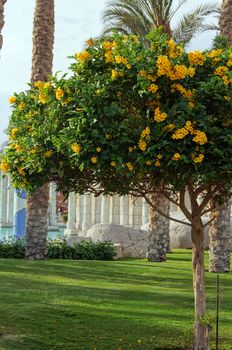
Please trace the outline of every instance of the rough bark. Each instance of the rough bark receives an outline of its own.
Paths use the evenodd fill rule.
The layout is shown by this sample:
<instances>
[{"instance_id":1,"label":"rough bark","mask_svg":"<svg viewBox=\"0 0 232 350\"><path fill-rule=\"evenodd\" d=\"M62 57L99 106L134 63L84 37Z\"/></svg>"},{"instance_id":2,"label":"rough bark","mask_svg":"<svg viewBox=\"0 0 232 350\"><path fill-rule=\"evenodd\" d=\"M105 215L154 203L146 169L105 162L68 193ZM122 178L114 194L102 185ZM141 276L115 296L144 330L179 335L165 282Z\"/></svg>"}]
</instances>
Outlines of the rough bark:
<instances>
[{"instance_id":1,"label":"rough bark","mask_svg":"<svg viewBox=\"0 0 232 350\"><path fill-rule=\"evenodd\" d=\"M215 214L216 214L216 218L211 227L210 232L210 255L209 270L212 272L229 272L230 268L230 255L229 242L232 238L232 233L230 227L231 203L226 206L217 206ZM232 0L225 0L222 2L221 13L221 18L220 22L221 34L225 35L228 39L231 44L232 42Z\"/></svg>"},{"instance_id":2,"label":"rough bark","mask_svg":"<svg viewBox=\"0 0 232 350\"><path fill-rule=\"evenodd\" d=\"M28 198L27 203L27 216L26 239L26 247L25 258L30 260L37 259L45 259L47 256L47 243L48 221L48 211L49 189L49 184L44 184L38 191Z\"/></svg>"},{"instance_id":3,"label":"rough bark","mask_svg":"<svg viewBox=\"0 0 232 350\"><path fill-rule=\"evenodd\" d=\"M148 260L152 262L161 262L166 261L166 255L169 250L170 237L169 234L169 226L170 220L159 214L150 207L149 212L149 229L148 236L149 240L148 251ZM159 209L165 214L169 215L170 206L170 202L167 198L160 194L155 193L151 195L151 200L157 207Z\"/></svg>"},{"instance_id":4,"label":"rough bark","mask_svg":"<svg viewBox=\"0 0 232 350\"><path fill-rule=\"evenodd\" d=\"M193 244L192 249L192 258L193 280L193 284L195 303L194 301L195 311L195 320L194 333L195 337L194 341L193 350L209 350L209 338L210 326L207 321L206 317L206 308L205 285L205 278L204 255L204 230L203 225L201 219L195 219L192 224L192 240Z\"/></svg>"},{"instance_id":5,"label":"rough bark","mask_svg":"<svg viewBox=\"0 0 232 350\"><path fill-rule=\"evenodd\" d=\"M2 48L3 42L2 30L5 23L4 18L4 4L5 4L7 0L0 0L0 49Z\"/></svg>"},{"instance_id":6,"label":"rough bark","mask_svg":"<svg viewBox=\"0 0 232 350\"><path fill-rule=\"evenodd\" d=\"M231 214L230 216L231 208L231 204L226 204L222 206L217 206L215 210L212 214L216 218L210 228L210 245L209 250L210 254L209 269L210 272L230 272L230 263L231 241Z\"/></svg>"},{"instance_id":7,"label":"rough bark","mask_svg":"<svg viewBox=\"0 0 232 350\"><path fill-rule=\"evenodd\" d=\"M221 33L227 37L230 43L232 43L232 1L230 0L223 0L221 10L221 16L220 25Z\"/></svg>"},{"instance_id":8,"label":"rough bark","mask_svg":"<svg viewBox=\"0 0 232 350\"><path fill-rule=\"evenodd\" d=\"M36 0L35 12L34 14L33 37L32 67L31 78L32 83L39 80L46 81L48 76L52 74L53 51L54 37L54 0ZM48 224L48 210L49 188L48 184L45 184L35 193L28 197L27 206L26 240L26 250L25 257L28 259L46 259Z\"/></svg>"}]
</instances>

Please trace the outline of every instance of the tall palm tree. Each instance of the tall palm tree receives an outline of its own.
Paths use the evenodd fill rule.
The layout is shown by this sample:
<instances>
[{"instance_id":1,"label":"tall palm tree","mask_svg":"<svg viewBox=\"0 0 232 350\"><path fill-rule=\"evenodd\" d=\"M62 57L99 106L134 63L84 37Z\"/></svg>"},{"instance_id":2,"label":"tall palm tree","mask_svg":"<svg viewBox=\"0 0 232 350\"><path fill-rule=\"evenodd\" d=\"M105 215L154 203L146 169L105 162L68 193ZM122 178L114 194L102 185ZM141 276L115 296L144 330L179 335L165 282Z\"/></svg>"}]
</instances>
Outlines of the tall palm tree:
<instances>
[{"instance_id":1,"label":"tall palm tree","mask_svg":"<svg viewBox=\"0 0 232 350\"><path fill-rule=\"evenodd\" d=\"M45 82L52 71L54 36L54 0L36 0L33 28L33 42L32 63L31 82L33 83L40 80ZM28 259L42 259L46 258L47 250L48 215L49 184L44 184L40 189L30 196L28 197L27 204L26 242L26 250L25 257Z\"/></svg>"},{"instance_id":2,"label":"tall palm tree","mask_svg":"<svg viewBox=\"0 0 232 350\"><path fill-rule=\"evenodd\" d=\"M4 25L5 21L4 23L4 6L7 0L0 0L0 49L2 48L3 42L2 29Z\"/></svg>"},{"instance_id":3,"label":"tall palm tree","mask_svg":"<svg viewBox=\"0 0 232 350\"><path fill-rule=\"evenodd\" d=\"M105 33L109 33L114 30L126 34L136 34L141 41L146 43L146 36L151 30L162 26L165 33L173 37L176 42L180 42L186 45L198 32L202 30L208 17L213 14L218 13L219 9L217 2L204 3L198 6L192 11L183 15L180 19L175 27L172 27L172 20L183 6L189 0L179 0L178 4L174 6L174 0L110 0L107 4L103 16L103 20L105 24ZM149 241L148 252L148 260L161 262L166 260L166 254L169 248L169 219L163 217L150 209L149 222L149 230L148 237ZM157 197L152 196L151 200L155 201L157 207L167 215L170 209L170 204L164 196L161 195Z\"/></svg>"},{"instance_id":4,"label":"tall palm tree","mask_svg":"<svg viewBox=\"0 0 232 350\"><path fill-rule=\"evenodd\" d=\"M230 272L230 255L232 242L231 223L231 201L227 205L221 206L218 205L213 213L216 217L210 229L210 259L209 270L212 272ZM221 34L227 37L230 44L232 44L232 24L231 20L232 12L232 0L223 0L221 10L220 24Z\"/></svg>"},{"instance_id":5,"label":"tall palm tree","mask_svg":"<svg viewBox=\"0 0 232 350\"><path fill-rule=\"evenodd\" d=\"M192 38L201 30L205 23L205 20L212 14L218 13L219 7L217 2L207 2L198 6L193 10L183 15L182 16L175 27L172 27L172 21L183 5L190 1L186 0L179 0L178 4L174 7L174 0L110 0L106 6L106 8L103 14L103 19L105 23L105 33L114 30L127 34L133 33L137 35L143 42L147 33L153 28L163 27L165 33L169 34L174 38L176 42L189 43Z\"/></svg>"}]
</instances>

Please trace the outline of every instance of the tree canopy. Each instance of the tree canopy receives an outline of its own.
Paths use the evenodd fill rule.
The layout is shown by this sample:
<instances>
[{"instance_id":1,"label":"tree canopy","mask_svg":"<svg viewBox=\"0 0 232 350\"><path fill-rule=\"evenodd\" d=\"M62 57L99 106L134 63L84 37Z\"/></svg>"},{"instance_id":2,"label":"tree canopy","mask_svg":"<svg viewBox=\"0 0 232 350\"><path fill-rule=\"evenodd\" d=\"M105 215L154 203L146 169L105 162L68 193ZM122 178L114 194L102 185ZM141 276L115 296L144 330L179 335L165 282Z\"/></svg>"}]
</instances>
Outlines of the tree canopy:
<instances>
[{"instance_id":1,"label":"tree canopy","mask_svg":"<svg viewBox=\"0 0 232 350\"><path fill-rule=\"evenodd\" d=\"M48 82L37 82L26 91L15 95L10 99L13 109L9 130L11 141L4 154L1 167L3 171L10 171L16 187L25 187L30 190L49 180L57 180L62 191L67 192L72 190L85 192L98 184L107 193L125 194L129 191L145 191L161 183L168 186L172 186L175 192L189 184L217 186L224 190L231 182L232 131L231 110L232 56L231 49L186 53L182 47L158 32L154 32L148 36L151 45L145 48L133 35L129 36L115 35L104 40L88 41L88 48L74 57L75 61L71 65L72 77L53 78Z\"/></svg>"}]
</instances>

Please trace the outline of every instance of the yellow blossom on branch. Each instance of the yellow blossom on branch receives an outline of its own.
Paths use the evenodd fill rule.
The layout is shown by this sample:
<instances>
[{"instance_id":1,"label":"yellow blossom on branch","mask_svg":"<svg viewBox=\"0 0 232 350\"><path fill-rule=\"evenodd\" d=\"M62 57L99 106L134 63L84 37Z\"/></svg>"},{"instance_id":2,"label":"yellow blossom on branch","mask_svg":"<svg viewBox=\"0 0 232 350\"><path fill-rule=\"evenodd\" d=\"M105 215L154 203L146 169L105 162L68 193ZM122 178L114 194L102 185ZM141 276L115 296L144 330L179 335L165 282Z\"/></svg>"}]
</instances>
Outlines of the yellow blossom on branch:
<instances>
[{"instance_id":1,"label":"yellow blossom on branch","mask_svg":"<svg viewBox=\"0 0 232 350\"><path fill-rule=\"evenodd\" d=\"M76 59L80 61L84 61L90 58L91 56L91 55L88 51L84 51L80 53L77 53L76 55Z\"/></svg>"},{"instance_id":2,"label":"yellow blossom on branch","mask_svg":"<svg viewBox=\"0 0 232 350\"><path fill-rule=\"evenodd\" d=\"M130 162L127 162L126 165L130 171L132 171L134 167Z\"/></svg>"},{"instance_id":3,"label":"yellow blossom on branch","mask_svg":"<svg viewBox=\"0 0 232 350\"><path fill-rule=\"evenodd\" d=\"M64 90L59 87L58 87L56 91L56 98L57 100L61 100L64 95Z\"/></svg>"},{"instance_id":4,"label":"yellow blossom on branch","mask_svg":"<svg viewBox=\"0 0 232 350\"><path fill-rule=\"evenodd\" d=\"M177 161L179 161L181 159L181 155L179 153L175 153L172 157L172 160Z\"/></svg>"},{"instance_id":5,"label":"yellow blossom on branch","mask_svg":"<svg viewBox=\"0 0 232 350\"><path fill-rule=\"evenodd\" d=\"M3 161L0 165L0 170L1 170L5 173L9 171L10 167L9 164Z\"/></svg>"},{"instance_id":6,"label":"yellow blossom on branch","mask_svg":"<svg viewBox=\"0 0 232 350\"><path fill-rule=\"evenodd\" d=\"M74 143L71 145L71 150L72 148L73 152L79 154L81 150L81 148L80 144L76 143Z\"/></svg>"},{"instance_id":7,"label":"yellow blossom on branch","mask_svg":"<svg viewBox=\"0 0 232 350\"><path fill-rule=\"evenodd\" d=\"M205 133L206 132L203 132L198 130L196 131L196 135L193 139L193 141L201 145L203 145L207 143L208 141L207 137Z\"/></svg>"},{"instance_id":8,"label":"yellow blossom on branch","mask_svg":"<svg viewBox=\"0 0 232 350\"><path fill-rule=\"evenodd\" d=\"M49 158L53 155L53 151L51 150L49 150L44 153L44 154L46 158Z\"/></svg>"},{"instance_id":9,"label":"yellow blossom on branch","mask_svg":"<svg viewBox=\"0 0 232 350\"><path fill-rule=\"evenodd\" d=\"M155 111L155 113L154 120L159 123L159 122L163 122L167 117L167 114L163 112L161 112L160 108L156 108Z\"/></svg>"},{"instance_id":10,"label":"yellow blossom on branch","mask_svg":"<svg viewBox=\"0 0 232 350\"><path fill-rule=\"evenodd\" d=\"M95 156L94 155L91 159L91 161L93 164L97 163L97 157Z\"/></svg>"},{"instance_id":11,"label":"yellow blossom on branch","mask_svg":"<svg viewBox=\"0 0 232 350\"><path fill-rule=\"evenodd\" d=\"M15 96L11 96L11 98L10 96L8 100L10 104L11 102L11 104L15 103L17 99L16 98Z\"/></svg>"}]
</instances>

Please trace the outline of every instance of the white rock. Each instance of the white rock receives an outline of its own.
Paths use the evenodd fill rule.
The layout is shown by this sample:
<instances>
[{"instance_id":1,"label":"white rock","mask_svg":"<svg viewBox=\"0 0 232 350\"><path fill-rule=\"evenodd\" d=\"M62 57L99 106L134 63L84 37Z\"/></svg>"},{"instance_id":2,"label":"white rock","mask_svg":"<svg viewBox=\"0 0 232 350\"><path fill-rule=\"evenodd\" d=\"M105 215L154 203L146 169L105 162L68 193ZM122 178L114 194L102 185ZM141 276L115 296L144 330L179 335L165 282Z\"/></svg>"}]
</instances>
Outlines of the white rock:
<instances>
[{"instance_id":1,"label":"white rock","mask_svg":"<svg viewBox=\"0 0 232 350\"><path fill-rule=\"evenodd\" d=\"M146 256L148 244L147 231L137 230L133 229L133 228L115 224L97 224L88 229L86 237L91 238L93 242L100 241L110 241L115 244L120 245L121 249L120 248L120 253L121 257L134 257L141 258Z\"/></svg>"}]
</instances>

